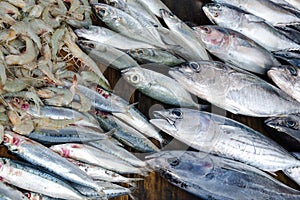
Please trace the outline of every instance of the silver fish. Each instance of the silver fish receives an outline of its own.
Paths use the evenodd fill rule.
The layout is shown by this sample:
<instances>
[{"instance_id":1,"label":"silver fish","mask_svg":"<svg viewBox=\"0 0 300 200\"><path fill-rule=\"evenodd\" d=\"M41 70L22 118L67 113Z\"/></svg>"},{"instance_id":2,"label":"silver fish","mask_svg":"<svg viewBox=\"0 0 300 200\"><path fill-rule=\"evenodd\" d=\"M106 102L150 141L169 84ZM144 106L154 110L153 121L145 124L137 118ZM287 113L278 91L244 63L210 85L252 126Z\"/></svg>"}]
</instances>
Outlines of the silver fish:
<instances>
[{"instance_id":1,"label":"silver fish","mask_svg":"<svg viewBox=\"0 0 300 200\"><path fill-rule=\"evenodd\" d=\"M288 49L299 49L300 45L296 43L288 38L283 34L264 21L263 19L251 14L245 12L233 6L225 4L209 3L202 8L205 13L211 21L218 25L222 27L231 29L241 33L242 34L253 40L265 48L270 51L278 51Z\"/></svg>"},{"instance_id":2,"label":"silver fish","mask_svg":"<svg viewBox=\"0 0 300 200\"><path fill-rule=\"evenodd\" d=\"M199 105L195 102L194 102L190 93L185 90L178 82L171 78L161 73L151 70L139 67L132 68L126 69L122 71L122 76L125 80L136 88L143 93L149 96L154 99L158 100L164 103L173 105L178 106L199 108Z\"/></svg>"},{"instance_id":3,"label":"silver fish","mask_svg":"<svg viewBox=\"0 0 300 200\"><path fill-rule=\"evenodd\" d=\"M194 60L196 61L201 60L209 60L209 58L208 54L205 49L203 42L199 39L198 40L197 36L193 30L183 22L176 16L169 11L162 9L161 8L160 13L165 22L171 31L177 36L179 40L177 44L182 47L175 48L174 51L176 51L176 49L181 52L178 48L183 48L185 52L186 50L188 55L184 55L189 59ZM184 51L183 54L185 54Z\"/></svg>"},{"instance_id":4,"label":"silver fish","mask_svg":"<svg viewBox=\"0 0 300 200\"><path fill-rule=\"evenodd\" d=\"M180 68L173 68L169 70L169 74L185 87L187 90L201 98L206 100L219 107L236 114L240 114L248 116L263 117L275 116L281 114L295 113L300 112L300 104L285 93L267 82L252 74L238 70L219 62L202 61L197 63L193 62L188 63Z\"/></svg>"},{"instance_id":5,"label":"silver fish","mask_svg":"<svg viewBox=\"0 0 300 200\"><path fill-rule=\"evenodd\" d=\"M299 199L300 195L300 192L283 184L267 174L253 167L231 160L199 152L183 151L164 151L166 152L157 153L149 156L150 160L147 161L156 171L160 172L160 175L170 182L178 187L204 199L225 200L245 200L254 199L258 200L273 199L278 199L282 200L289 199Z\"/></svg>"},{"instance_id":6,"label":"silver fish","mask_svg":"<svg viewBox=\"0 0 300 200\"><path fill-rule=\"evenodd\" d=\"M155 119L150 120L150 122L165 132L179 140L200 151L217 155L242 162L258 168L262 170L274 172L276 171L300 166L300 161L296 159L280 146L276 143L262 134L238 122L222 116L196 110L175 108L167 110L157 111L154 112Z\"/></svg>"},{"instance_id":7,"label":"silver fish","mask_svg":"<svg viewBox=\"0 0 300 200\"><path fill-rule=\"evenodd\" d=\"M19 161L15 161L3 158L1 158L0 161L1 168L0 169L0 173L4 180L4 182L14 185L20 188L38 193L44 194L51 197L57 198L77 200L82 200L86 199L82 196L66 182L61 180L56 177L44 172L34 168L24 163Z\"/></svg>"},{"instance_id":8,"label":"silver fish","mask_svg":"<svg viewBox=\"0 0 300 200\"><path fill-rule=\"evenodd\" d=\"M284 170L283 171L285 174L299 185L300 185L300 168L298 167L294 168L292 168ZM292 153L297 159L300 159L300 155L299 152L296 152Z\"/></svg>"},{"instance_id":9,"label":"silver fish","mask_svg":"<svg viewBox=\"0 0 300 200\"><path fill-rule=\"evenodd\" d=\"M226 3L240 8L246 11L264 19L269 23L275 26L289 25L298 24L300 23L300 19L297 15L274 3L268 0L212 0L215 2L222 3Z\"/></svg>"},{"instance_id":10,"label":"silver fish","mask_svg":"<svg viewBox=\"0 0 300 200\"><path fill-rule=\"evenodd\" d=\"M128 68L135 67L139 67L139 65L134 59L124 52L114 48L114 47L93 41L85 40L78 40L78 45L95 61L100 63L106 67L111 67L117 70L122 70Z\"/></svg>"},{"instance_id":11,"label":"silver fish","mask_svg":"<svg viewBox=\"0 0 300 200\"><path fill-rule=\"evenodd\" d=\"M268 76L272 79L275 84L286 93L295 99L299 102L300 102L300 68L292 66L275 66L277 67L272 67L268 72Z\"/></svg>"},{"instance_id":12,"label":"silver fish","mask_svg":"<svg viewBox=\"0 0 300 200\"><path fill-rule=\"evenodd\" d=\"M96 16L104 22L107 26L113 30L126 36L133 39L145 42L152 45L163 48L167 47L166 46L162 41L160 41L156 34L153 34L153 29L148 29L144 26L136 19L130 15L123 11L105 4L97 3L93 4L92 4L94 11L95 9Z\"/></svg>"},{"instance_id":13,"label":"silver fish","mask_svg":"<svg viewBox=\"0 0 300 200\"><path fill-rule=\"evenodd\" d=\"M136 49L131 49L127 51L128 54L141 63L155 63L167 65L172 66L180 64L184 62L184 60L178 56L175 55L168 51L162 49L152 48L140 48Z\"/></svg>"},{"instance_id":14,"label":"silver fish","mask_svg":"<svg viewBox=\"0 0 300 200\"><path fill-rule=\"evenodd\" d=\"M119 49L125 50L139 48L155 48L152 45L129 38L111 30L104 27L95 26L91 26L87 29L83 28L81 29L77 29L74 31L77 35L79 37L109 45Z\"/></svg>"},{"instance_id":15,"label":"silver fish","mask_svg":"<svg viewBox=\"0 0 300 200\"><path fill-rule=\"evenodd\" d=\"M253 72L261 74L265 74L270 67L280 65L280 64L271 53L262 47L252 40L238 32L225 28L213 25L208 25L206 26L202 26L194 27L195 32L197 33L199 38L203 41L207 50L225 62L232 64L240 68Z\"/></svg>"},{"instance_id":16,"label":"silver fish","mask_svg":"<svg viewBox=\"0 0 300 200\"><path fill-rule=\"evenodd\" d=\"M16 188L5 183L1 181L0 182L0 199L7 200L16 200L14 199L23 200L29 200L23 193Z\"/></svg>"},{"instance_id":17,"label":"silver fish","mask_svg":"<svg viewBox=\"0 0 300 200\"><path fill-rule=\"evenodd\" d=\"M152 13L159 17L161 17L161 15L160 10L163 9L169 12L171 12L167 6L160 0L149 0L151 1L147 0L128 0L131 1L135 1L140 4L145 8L149 9Z\"/></svg>"},{"instance_id":18,"label":"silver fish","mask_svg":"<svg viewBox=\"0 0 300 200\"><path fill-rule=\"evenodd\" d=\"M66 158L70 158L90 164L99 166L109 170L111 170L122 174L126 173L133 174L139 174L144 175L147 173L141 168L137 168L129 164L110 154L104 152L98 149L88 145L79 144L75 143L70 143L66 144L63 144L51 146L50 149L62 156Z\"/></svg>"},{"instance_id":19,"label":"silver fish","mask_svg":"<svg viewBox=\"0 0 300 200\"><path fill-rule=\"evenodd\" d=\"M23 136L10 132L6 131L4 135L3 141L4 145L8 147L9 150L31 163L44 168L53 173L58 175L71 182L73 182L87 186L99 191L99 188L95 182L91 179L76 166L71 163L65 159L55 153L46 147L38 143Z\"/></svg>"},{"instance_id":20,"label":"silver fish","mask_svg":"<svg viewBox=\"0 0 300 200\"><path fill-rule=\"evenodd\" d=\"M300 2L297 0L284 0L295 8L299 10L300 10Z\"/></svg>"},{"instance_id":21,"label":"silver fish","mask_svg":"<svg viewBox=\"0 0 300 200\"><path fill-rule=\"evenodd\" d=\"M273 53L276 58L279 58L285 61L291 65L296 67L300 68L300 56L299 54L295 52L285 51L278 51ZM300 35L300 32L299 33Z\"/></svg>"},{"instance_id":22,"label":"silver fish","mask_svg":"<svg viewBox=\"0 0 300 200\"><path fill-rule=\"evenodd\" d=\"M265 120L265 124L270 127L275 129L280 132L286 133L287 134L298 141L300 144L300 114L290 114L288 115L281 115L274 117L268 118L270 119Z\"/></svg>"}]
</instances>

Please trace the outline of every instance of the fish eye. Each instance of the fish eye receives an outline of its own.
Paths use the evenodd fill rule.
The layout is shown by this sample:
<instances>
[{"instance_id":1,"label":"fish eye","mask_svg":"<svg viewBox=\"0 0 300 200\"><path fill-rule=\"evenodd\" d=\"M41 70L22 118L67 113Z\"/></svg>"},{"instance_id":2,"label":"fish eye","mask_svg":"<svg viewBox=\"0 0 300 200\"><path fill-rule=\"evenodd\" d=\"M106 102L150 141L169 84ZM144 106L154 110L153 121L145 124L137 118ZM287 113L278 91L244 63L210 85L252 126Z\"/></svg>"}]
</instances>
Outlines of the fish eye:
<instances>
[{"instance_id":1,"label":"fish eye","mask_svg":"<svg viewBox=\"0 0 300 200\"><path fill-rule=\"evenodd\" d=\"M203 32L210 34L208 33L212 33L211 32L210 28L206 27L204 27L201 29L205 31Z\"/></svg>"},{"instance_id":2,"label":"fish eye","mask_svg":"<svg viewBox=\"0 0 300 200\"><path fill-rule=\"evenodd\" d=\"M174 157L175 158L170 158L167 160L171 166L175 167L176 166L180 164L180 160L178 158Z\"/></svg>"},{"instance_id":3,"label":"fish eye","mask_svg":"<svg viewBox=\"0 0 300 200\"><path fill-rule=\"evenodd\" d=\"M221 5L220 4L216 4L216 8L219 9L221 8Z\"/></svg>"},{"instance_id":4,"label":"fish eye","mask_svg":"<svg viewBox=\"0 0 300 200\"><path fill-rule=\"evenodd\" d=\"M99 15L102 17L106 16L106 9L102 8L101 7L98 11Z\"/></svg>"},{"instance_id":5,"label":"fish eye","mask_svg":"<svg viewBox=\"0 0 300 200\"><path fill-rule=\"evenodd\" d=\"M89 43L87 46L91 48L95 48L95 45L93 43Z\"/></svg>"},{"instance_id":6,"label":"fish eye","mask_svg":"<svg viewBox=\"0 0 300 200\"><path fill-rule=\"evenodd\" d=\"M191 62L189 65L194 71L199 72L200 72L200 65L199 64L195 62Z\"/></svg>"},{"instance_id":7,"label":"fish eye","mask_svg":"<svg viewBox=\"0 0 300 200\"><path fill-rule=\"evenodd\" d=\"M116 6L116 2L112 1L109 3L110 6L115 7Z\"/></svg>"},{"instance_id":8,"label":"fish eye","mask_svg":"<svg viewBox=\"0 0 300 200\"><path fill-rule=\"evenodd\" d=\"M139 54L143 54L144 53L143 50L140 49L136 52Z\"/></svg>"},{"instance_id":9,"label":"fish eye","mask_svg":"<svg viewBox=\"0 0 300 200\"><path fill-rule=\"evenodd\" d=\"M289 65L288 69L292 76L297 76L297 70L294 68L296 67L290 66Z\"/></svg>"},{"instance_id":10,"label":"fish eye","mask_svg":"<svg viewBox=\"0 0 300 200\"><path fill-rule=\"evenodd\" d=\"M139 82L139 76L138 75L135 75L131 76L131 80L134 84L135 83Z\"/></svg>"},{"instance_id":11,"label":"fish eye","mask_svg":"<svg viewBox=\"0 0 300 200\"><path fill-rule=\"evenodd\" d=\"M172 113L172 115L174 115L178 117L181 117L182 116L182 112L178 110L173 110Z\"/></svg>"},{"instance_id":12,"label":"fish eye","mask_svg":"<svg viewBox=\"0 0 300 200\"><path fill-rule=\"evenodd\" d=\"M290 128L294 128L296 126L296 122L291 120L287 120L289 121L286 121L286 126Z\"/></svg>"},{"instance_id":13,"label":"fish eye","mask_svg":"<svg viewBox=\"0 0 300 200\"><path fill-rule=\"evenodd\" d=\"M3 136L3 142L5 143L9 143L10 141L9 137L5 136Z\"/></svg>"}]
</instances>

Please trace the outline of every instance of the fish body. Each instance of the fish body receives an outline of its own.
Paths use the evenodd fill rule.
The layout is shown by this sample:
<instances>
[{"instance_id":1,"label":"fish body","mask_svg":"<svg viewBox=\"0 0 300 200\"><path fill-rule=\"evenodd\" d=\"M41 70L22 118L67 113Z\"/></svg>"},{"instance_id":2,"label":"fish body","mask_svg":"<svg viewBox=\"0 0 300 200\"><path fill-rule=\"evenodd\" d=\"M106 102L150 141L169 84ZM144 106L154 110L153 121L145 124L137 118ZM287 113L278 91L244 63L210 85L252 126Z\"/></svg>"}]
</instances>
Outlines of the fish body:
<instances>
[{"instance_id":1,"label":"fish body","mask_svg":"<svg viewBox=\"0 0 300 200\"><path fill-rule=\"evenodd\" d=\"M277 51L279 52L274 52L274 56L277 58L281 59L285 61L289 64L296 67L300 68L300 56L299 54L295 52L285 51Z\"/></svg>"},{"instance_id":2,"label":"fish body","mask_svg":"<svg viewBox=\"0 0 300 200\"><path fill-rule=\"evenodd\" d=\"M252 199L261 200L274 198L283 200L288 199L295 199L299 198L299 192L285 185L263 172L253 167L231 160L199 152L183 151L164 151L166 152L157 153L149 156L150 160L146 161L157 171L161 173L159 174L166 179L166 180L180 188L204 199L229 200L247 200Z\"/></svg>"},{"instance_id":3,"label":"fish body","mask_svg":"<svg viewBox=\"0 0 300 200\"><path fill-rule=\"evenodd\" d=\"M221 4L209 3L204 6L203 9L205 13L211 21L222 27L231 29L236 31L244 35L253 40L265 48L270 51L278 51L288 49L299 49L300 45L296 43L288 38L283 34L264 21L265 20L256 16L245 12L233 6L225 4Z\"/></svg>"},{"instance_id":4,"label":"fish body","mask_svg":"<svg viewBox=\"0 0 300 200\"><path fill-rule=\"evenodd\" d=\"M29 200L24 194L14 187L7 184L1 181L0 184L0 199L7 200L16 200L14 199L23 200Z\"/></svg>"},{"instance_id":5,"label":"fish body","mask_svg":"<svg viewBox=\"0 0 300 200\"><path fill-rule=\"evenodd\" d=\"M268 76L272 79L275 84L286 93L295 99L299 102L300 102L300 68L295 66L275 66L277 67L272 67L268 72Z\"/></svg>"},{"instance_id":6,"label":"fish body","mask_svg":"<svg viewBox=\"0 0 300 200\"><path fill-rule=\"evenodd\" d=\"M197 63L193 62L184 65L180 68L173 68L169 70L169 74L185 87L190 92L201 98L206 100L219 107L236 114L258 117L268 117L283 114L295 113L299 112L300 104L285 93L267 82L254 75L231 67L219 62L202 61Z\"/></svg>"},{"instance_id":7,"label":"fish body","mask_svg":"<svg viewBox=\"0 0 300 200\"><path fill-rule=\"evenodd\" d=\"M249 165L256 167L262 170L274 172L276 171L300 166L300 161L296 159L280 146L272 140L266 137L262 134L238 122L222 116L195 110L174 108L176 109L172 109L159 111L155 111L154 114L157 119L150 120L150 122L162 130L179 140L200 151L213 154L242 162Z\"/></svg>"},{"instance_id":8,"label":"fish body","mask_svg":"<svg viewBox=\"0 0 300 200\"><path fill-rule=\"evenodd\" d=\"M283 171L285 174L299 185L300 185L300 168L298 167L294 168L292 168L284 170ZM300 159L300 154L297 152L293 152L292 154L298 159Z\"/></svg>"},{"instance_id":9,"label":"fish body","mask_svg":"<svg viewBox=\"0 0 300 200\"><path fill-rule=\"evenodd\" d=\"M222 60L243 69L260 74L265 74L270 67L280 65L280 64L271 53L252 40L238 32L225 28L213 25L208 25L204 26L193 27L198 36L203 42L208 51L216 56Z\"/></svg>"}]
</instances>

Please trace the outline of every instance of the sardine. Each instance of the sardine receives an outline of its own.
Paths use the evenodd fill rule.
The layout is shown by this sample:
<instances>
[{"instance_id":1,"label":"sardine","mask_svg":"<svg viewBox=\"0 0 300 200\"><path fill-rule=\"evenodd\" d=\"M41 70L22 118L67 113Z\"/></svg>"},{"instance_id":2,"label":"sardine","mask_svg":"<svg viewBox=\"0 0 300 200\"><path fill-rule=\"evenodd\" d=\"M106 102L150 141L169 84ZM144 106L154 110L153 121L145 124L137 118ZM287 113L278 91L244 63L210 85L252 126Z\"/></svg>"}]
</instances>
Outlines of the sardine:
<instances>
[{"instance_id":1,"label":"sardine","mask_svg":"<svg viewBox=\"0 0 300 200\"><path fill-rule=\"evenodd\" d=\"M238 32L225 28L213 25L208 25L204 26L193 27L198 36L203 42L207 50L225 62L227 62L245 70L261 74L265 74L270 67L280 65L280 64L271 53L262 47L252 40Z\"/></svg>"},{"instance_id":2,"label":"sardine","mask_svg":"<svg viewBox=\"0 0 300 200\"><path fill-rule=\"evenodd\" d=\"M200 61L202 62L191 62L184 65L180 68L173 68L169 70L169 74L185 87L187 90L201 98L206 100L219 107L236 114L240 114L248 116L263 117L275 116L281 114L295 113L300 112L300 104L285 93L267 82L254 75L231 67L222 63L218 62Z\"/></svg>"},{"instance_id":3,"label":"sardine","mask_svg":"<svg viewBox=\"0 0 300 200\"><path fill-rule=\"evenodd\" d=\"M268 72L268 76L272 79L275 84L286 93L295 99L299 102L300 102L300 68L292 66L275 66L277 67L272 67Z\"/></svg>"},{"instance_id":4,"label":"sardine","mask_svg":"<svg viewBox=\"0 0 300 200\"><path fill-rule=\"evenodd\" d=\"M0 158L0 166L1 164L0 172L1 176L4 180L4 182L14 185L20 188L38 193L44 194L51 197L57 198L77 200L82 200L86 199L82 196L66 182L61 180L56 177L49 174L43 171L36 169L29 165L19 161L15 161L3 158Z\"/></svg>"},{"instance_id":5,"label":"sardine","mask_svg":"<svg viewBox=\"0 0 300 200\"><path fill-rule=\"evenodd\" d=\"M27 135L30 139L37 141L43 144L50 144L50 145L62 143L71 143L82 142L82 143L100 140L103 140L108 139L108 135L104 133L90 129L86 127L72 126L70 126L65 128L57 130L52 130L46 129L36 130Z\"/></svg>"},{"instance_id":6,"label":"sardine","mask_svg":"<svg viewBox=\"0 0 300 200\"><path fill-rule=\"evenodd\" d=\"M51 146L50 149L57 153L63 157L67 158L71 158L80 161L90 164L99 166L104 168L110 170L123 174L139 174L144 175L147 173L141 168L137 168L118 158L110 154L104 152L98 149L88 145L86 145L75 143L70 143L66 144L63 144Z\"/></svg>"},{"instance_id":7,"label":"sardine","mask_svg":"<svg viewBox=\"0 0 300 200\"><path fill-rule=\"evenodd\" d=\"M288 134L290 136L299 142L300 145L300 114L290 114L288 115L281 115L274 117L268 118L270 119L265 120L265 124L270 127L275 129L280 132Z\"/></svg>"},{"instance_id":8,"label":"sardine","mask_svg":"<svg viewBox=\"0 0 300 200\"><path fill-rule=\"evenodd\" d=\"M179 52L183 51L179 49L178 48L184 48L183 54L188 54L189 55L184 55L185 57L184 58L197 61L200 60L209 60L209 58L208 54L205 49L205 47L203 43L200 39L197 38L197 36L193 30L183 22L176 16L167 10L162 9L161 8L160 13L164 21L172 32L177 36L179 40L178 45L180 45L180 47L175 48L174 51L176 51L176 48ZM185 50L187 52L185 53L184 52Z\"/></svg>"},{"instance_id":9,"label":"sardine","mask_svg":"<svg viewBox=\"0 0 300 200\"><path fill-rule=\"evenodd\" d=\"M139 67L139 64L131 57L127 54L115 48L108 45L107 45L93 41L85 40L78 40L78 45L94 60L102 64L106 67L111 67L117 70L122 70L128 68L135 67Z\"/></svg>"},{"instance_id":10,"label":"sardine","mask_svg":"<svg viewBox=\"0 0 300 200\"><path fill-rule=\"evenodd\" d=\"M139 48L155 48L152 45L129 38L111 30L104 27L95 26L91 26L87 29L83 28L81 29L77 29L74 31L77 35L79 37L94 41L108 45L110 45L118 49L125 50Z\"/></svg>"},{"instance_id":11,"label":"sardine","mask_svg":"<svg viewBox=\"0 0 300 200\"><path fill-rule=\"evenodd\" d=\"M180 64L184 62L184 60L178 56L173 54L172 53L162 49L160 49L154 48L156 49L150 48L140 48L136 49L131 49L127 51L128 54L141 63L155 63L162 64L170 66L172 66Z\"/></svg>"},{"instance_id":12,"label":"sardine","mask_svg":"<svg viewBox=\"0 0 300 200\"><path fill-rule=\"evenodd\" d=\"M131 190L128 188L124 187L111 183L103 181L99 181L97 182L99 186L103 187L103 190L106 195L107 198L113 198L125 195L129 195L133 199L131 195Z\"/></svg>"},{"instance_id":13,"label":"sardine","mask_svg":"<svg viewBox=\"0 0 300 200\"><path fill-rule=\"evenodd\" d=\"M163 110L154 112L155 119L150 120L151 123L172 136L190 146L200 151L213 154L242 162L258 168L265 171L275 172L276 171L300 166L300 161L291 156L287 151L272 140L266 137L262 134L238 122L222 116L210 113L195 110L174 108L176 109Z\"/></svg>"},{"instance_id":14,"label":"sardine","mask_svg":"<svg viewBox=\"0 0 300 200\"><path fill-rule=\"evenodd\" d=\"M7 184L1 181L0 182L0 199L7 200L29 200L23 193L13 186ZM0 174L2 175L1 171Z\"/></svg>"},{"instance_id":15,"label":"sardine","mask_svg":"<svg viewBox=\"0 0 300 200\"><path fill-rule=\"evenodd\" d=\"M5 146L7 146L10 151L27 161L33 164L44 168L51 172L60 176L69 181L84 185L90 187L94 189L100 193L99 188L95 182L91 179L83 172L79 168L60 156L55 153L46 147L38 143L23 136L10 132L6 131L4 135L3 141Z\"/></svg>"},{"instance_id":16,"label":"sardine","mask_svg":"<svg viewBox=\"0 0 300 200\"><path fill-rule=\"evenodd\" d=\"M296 14L289 11L279 5L276 4L268 0L216 0L212 0L215 2L222 3L226 3L235 6L255 15L264 19L269 23L273 25L274 26L291 25L300 24L300 19Z\"/></svg>"},{"instance_id":17,"label":"sardine","mask_svg":"<svg viewBox=\"0 0 300 200\"><path fill-rule=\"evenodd\" d=\"M299 49L300 45L291 40L267 23L261 18L251 14L245 12L233 6L223 4L209 3L204 6L203 10L209 19L216 24L222 27L231 29L236 31L244 35L253 40L265 48L270 51L277 51L291 49Z\"/></svg>"},{"instance_id":18,"label":"sardine","mask_svg":"<svg viewBox=\"0 0 300 200\"><path fill-rule=\"evenodd\" d=\"M131 68L122 70L122 76L125 80L143 93L149 96L154 99L158 100L164 103L177 106L188 107L193 107L197 108L200 106L195 102L194 102L190 93L185 90L178 82L171 78L165 75L152 70L147 69L139 67L134 67L136 68Z\"/></svg>"},{"instance_id":19,"label":"sardine","mask_svg":"<svg viewBox=\"0 0 300 200\"><path fill-rule=\"evenodd\" d=\"M278 27L275 27L275 28L287 37L292 40L296 43L300 44L300 37L298 37L300 33L300 31L290 26L282 26Z\"/></svg>"},{"instance_id":20,"label":"sardine","mask_svg":"<svg viewBox=\"0 0 300 200\"><path fill-rule=\"evenodd\" d=\"M96 116L99 122L101 127L105 130L108 131L112 129L115 129L113 136L123 143L132 148L141 152L156 152L160 150L147 138L141 133L115 117L107 113L101 112L97 112Z\"/></svg>"},{"instance_id":21,"label":"sardine","mask_svg":"<svg viewBox=\"0 0 300 200\"><path fill-rule=\"evenodd\" d=\"M300 168L298 167L294 168L292 168L284 170L283 171L285 174L299 185L300 185ZM300 155L299 152L296 152L292 153L297 159L300 159Z\"/></svg>"},{"instance_id":22,"label":"sardine","mask_svg":"<svg viewBox=\"0 0 300 200\"><path fill-rule=\"evenodd\" d=\"M169 12L171 12L167 6L160 0L135 0L136 2L140 4L145 8L149 9L152 13L159 17L161 17L161 13L160 10L163 9Z\"/></svg>"},{"instance_id":23,"label":"sardine","mask_svg":"<svg viewBox=\"0 0 300 200\"><path fill-rule=\"evenodd\" d=\"M300 68L300 54L296 53L297 52L282 51L278 51L273 53L275 57L283 60L290 64L290 65L295 66L299 68ZM299 33L300 35L300 32Z\"/></svg>"},{"instance_id":24,"label":"sardine","mask_svg":"<svg viewBox=\"0 0 300 200\"><path fill-rule=\"evenodd\" d=\"M199 152L183 151L166 151L149 156L148 163L168 181L178 187L204 199L225 200L245 200L254 199L258 200L273 199L278 199L282 200L291 199L299 199L300 195L300 192L283 184L267 174L253 167L231 160Z\"/></svg>"}]
</instances>

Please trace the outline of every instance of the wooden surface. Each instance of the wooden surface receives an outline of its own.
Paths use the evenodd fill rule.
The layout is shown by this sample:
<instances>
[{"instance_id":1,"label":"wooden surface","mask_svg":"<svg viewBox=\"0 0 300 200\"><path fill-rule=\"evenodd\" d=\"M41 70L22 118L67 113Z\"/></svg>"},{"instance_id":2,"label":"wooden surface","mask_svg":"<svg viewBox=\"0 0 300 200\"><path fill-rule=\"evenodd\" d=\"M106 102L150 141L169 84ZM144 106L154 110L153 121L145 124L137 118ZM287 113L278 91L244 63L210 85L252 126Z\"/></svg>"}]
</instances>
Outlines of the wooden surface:
<instances>
[{"instance_id":1,"label":"wooden surface","mask_svg":"<svg viewBox=\"0 0 300 200\"><path fill-rule=\"evenodd\" d=\"M142 181L138 182L137 187L133 191L136 200L198 200L200 199L170 184L159 176L157 173L152 173ZM170 108L170 106L163 104L148 97L136 91L123 80L120 77L120 73L110 69L105 69L105 75L108 79L113 87L115 92L124 98L133 102L140 102L137 106L147 117L150 117L153 110L161 108ZM205 24L209 24L208 20L205 16L201 9L202 3L206 3L210 1L190 0L163 0L168 7L181 19L189 24L196 25ZM263 124L264 119L252 118L241 116L236 116L229 113L226 113L226 115L251 127L269 136L271 132L267 132ZM174 140L165 134L163 134L163 137L171 141L172 145L168 145L166 149L187 149L186 146ZM15 157L8 153L5 147L1 146L0 151L1 156L10 157ZM296 187L294 183L284 178L281 178L282 181L294 187ZM115 198L115 200L127 200L131 198L125 196L123 197ZM214 112L221 112L225 113L224 111L213 109ZM273 136L273 138L277 138Z\"/></svg>"}]
</instances>

